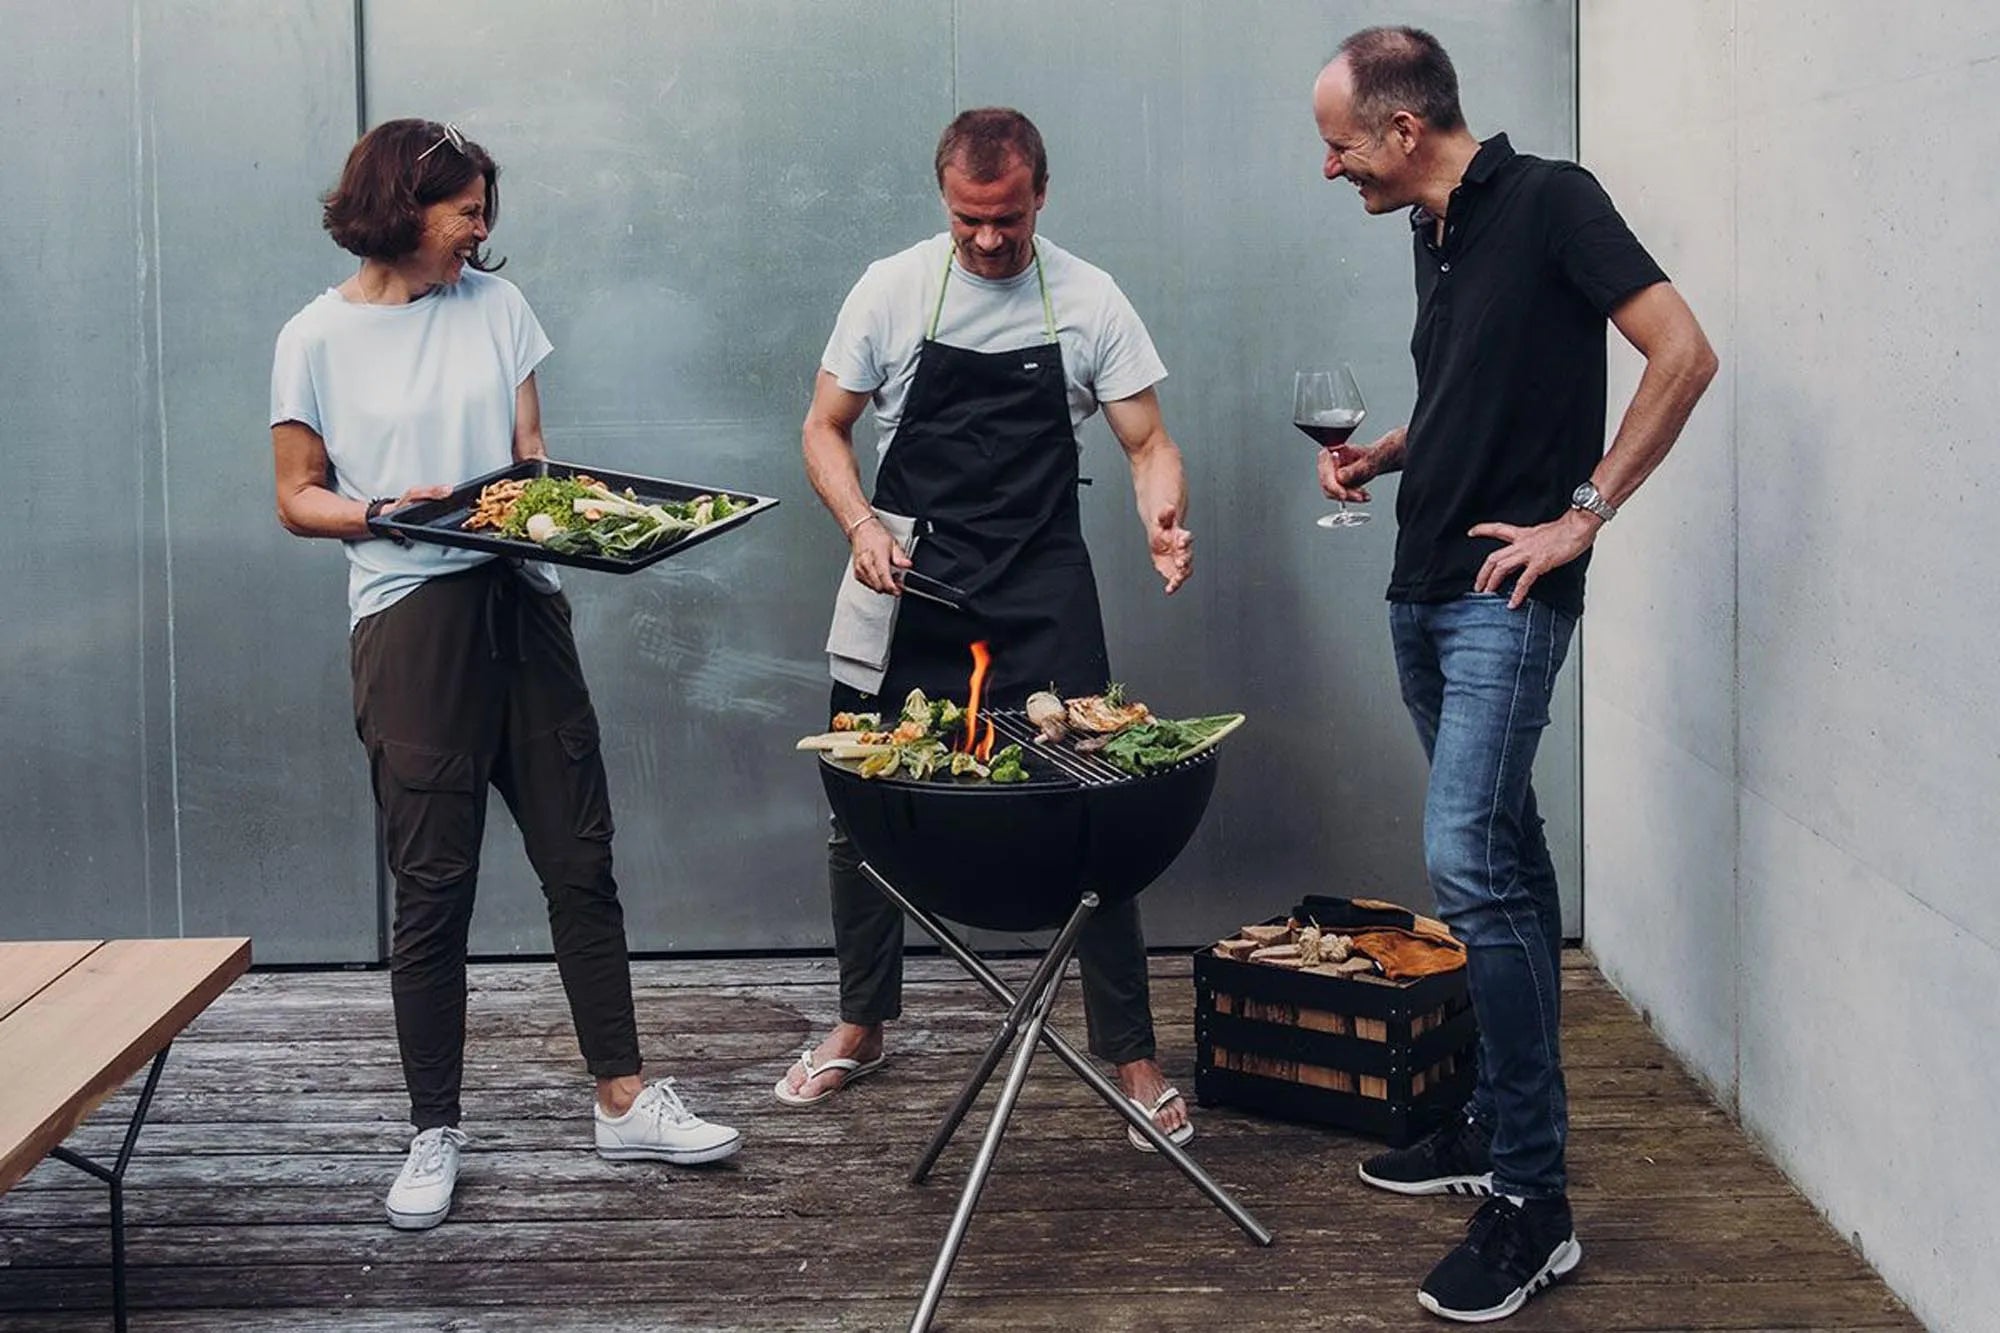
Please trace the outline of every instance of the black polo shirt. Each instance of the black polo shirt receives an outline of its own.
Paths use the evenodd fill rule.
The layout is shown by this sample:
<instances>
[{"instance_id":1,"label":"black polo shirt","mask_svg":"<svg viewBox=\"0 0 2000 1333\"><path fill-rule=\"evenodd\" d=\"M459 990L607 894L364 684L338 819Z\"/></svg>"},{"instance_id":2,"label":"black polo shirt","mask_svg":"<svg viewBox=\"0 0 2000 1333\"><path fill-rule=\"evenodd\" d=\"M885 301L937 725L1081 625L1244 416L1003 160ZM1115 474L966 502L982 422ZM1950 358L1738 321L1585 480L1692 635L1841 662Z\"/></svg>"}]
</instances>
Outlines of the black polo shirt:
<instances>
[{"instance_id":1,"label":"black polo shirt","mask_svg":"<svg viewBox=\"0 0 2000 1333\"><path fill-rule=\"evenodd\" d=\"M1503 133L1484 142L1449 201L1443 243L1436 240L1436 218L1420 207L1412 210L1417 317L1411 346L1418 388L1396 508L1399 527L1389 599L1422 602L1450 600L1470 592L1477 572L1498 541L1465 536L1474 524L1492 521L1531 526L1557 518L1604 453L1606 422L1606 316L1630 295L1666 279L1589 172L1572 163L1516 154ZM1530 596L1576 615L1582 612L1586 554L1536 581Z\"/></svg>"}]
</instances>

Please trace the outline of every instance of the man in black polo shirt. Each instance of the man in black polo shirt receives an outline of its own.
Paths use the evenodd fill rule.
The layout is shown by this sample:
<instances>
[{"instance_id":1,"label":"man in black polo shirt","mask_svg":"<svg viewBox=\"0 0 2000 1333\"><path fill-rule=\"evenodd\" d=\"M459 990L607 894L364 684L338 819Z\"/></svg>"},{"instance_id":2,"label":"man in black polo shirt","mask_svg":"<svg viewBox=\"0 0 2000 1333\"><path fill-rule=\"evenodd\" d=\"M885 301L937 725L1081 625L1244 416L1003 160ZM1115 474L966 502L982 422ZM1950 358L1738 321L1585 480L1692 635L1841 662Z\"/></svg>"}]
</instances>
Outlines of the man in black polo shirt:
<instances>
[{"instance_id":1,"label":"man in black polo shirt","mask_svg":"<svg viewBox=\"0 0 2000 1333\"><path fill-rule=\"evenodd\" d=\"M1324 176L1353 184L1370 215L1410 210L1418 306L1412 349L1419 391L1410 423L1368 446L1322 450L1318 477L1328 498L1360 502L1373 477L1401 471L1389 616L1403 697L1431 762L1424 823L1425 860L1441 915L1468 948L1469 980L1481 1033L1481 1078L1464 1116L1414 1147L1373 1157L1360 1170L1368 1184L1403 1194L1491 1193L1460 1244L1425 1278L1419 1301L1433 1313L1469 1322L1503 1318L1581 1260L1565 1192L1566 1105L1558 1036L1561 926L1556 882L1529 778L1556 676L1583 605L1584 571L1597 534L1666 455L1717 366L1695 317L1624 223L1597 181L1579 166L1516 154L1503 134L1480 143L1464 124L1452 62L1430 34L1411 28L1371 28L1349 37L1314 85L1314 112L1326 149ZM1606 453L1606 319L1647 358L1646 370Z\"/></svg>"}]
</instances>

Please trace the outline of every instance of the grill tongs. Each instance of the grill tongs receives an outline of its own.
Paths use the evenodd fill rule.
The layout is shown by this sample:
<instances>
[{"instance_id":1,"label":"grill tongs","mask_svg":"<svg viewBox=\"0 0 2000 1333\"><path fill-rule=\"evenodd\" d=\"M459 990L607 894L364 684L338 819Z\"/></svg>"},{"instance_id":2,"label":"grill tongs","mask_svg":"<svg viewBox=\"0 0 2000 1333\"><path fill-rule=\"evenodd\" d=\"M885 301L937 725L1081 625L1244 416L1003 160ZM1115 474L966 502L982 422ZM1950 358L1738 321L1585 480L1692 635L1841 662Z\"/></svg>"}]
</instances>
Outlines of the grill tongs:
<instances>
[{"instance_id":1,"label":"grill tongs","mask_svg":"<svg viewBox=\"0 0 2000 1333\"><path fill-rule=\"evenodd\" d=\"M954 611L965 612L970 595L960 588L912 569L898 569L893 575L905 594L918 597Z\"/></svg>"}]
</instances>

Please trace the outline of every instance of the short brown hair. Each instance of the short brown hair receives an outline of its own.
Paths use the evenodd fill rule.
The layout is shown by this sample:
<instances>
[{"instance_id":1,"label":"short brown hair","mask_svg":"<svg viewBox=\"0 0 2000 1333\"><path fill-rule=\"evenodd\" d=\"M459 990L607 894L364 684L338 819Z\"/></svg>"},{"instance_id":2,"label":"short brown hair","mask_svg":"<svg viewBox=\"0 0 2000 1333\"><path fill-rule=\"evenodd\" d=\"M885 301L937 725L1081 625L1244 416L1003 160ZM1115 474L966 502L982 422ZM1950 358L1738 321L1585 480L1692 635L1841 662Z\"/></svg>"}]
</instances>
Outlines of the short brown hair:
<instances>
[{"instance_id":1,"label":"short brown hair","mask_svg":"<svg viewBox=\"0 0 2000 1333\"><path fill-rule=\"evenodd\" d=\"M984 184L1000 178L1007 171L1010 161L1016 158L1030 166L1036 195L1044 193L1048 177L1047 157L1042 138L1034 124L1021 112L1007 107L985 107L963 111L948 125L939 139L935 161L936 176L942 190L944 169L956 160L973 180Z\"/></svg>"},{"instance_id":2,"label":"short brown hair","mask_svg":"<svg viewBox=\"0 0 2000 1333\"><path fill-rule=\"evenodd\" d=\"M418 249L425 207L459 194L475 180L484 177L486 222L491 228L498 214L497 165L483 148L466 138L454 144L442 123L419 119L398 119L385 122L366 132L350 151L337 186L322 197L324 226L336 243L356 256L394 262ZM466 262L475 269L491 272L506 261L491 262L488 254L476 251Z\"/></svg>"},{"instance_id":3,"label":"short brown hair","mask_svg":"<svg viewBox=\"0 0 2000 1333\"><path fill-rule=\"evenodd\" d=\"M1454 131L1465 126L1455 68L1440 42L1431 33L1414 27L1383 27L1368 28L1352 34L1340 44L1337 58L1345 58L1352 77L1354 114L1362 123L1378 131L1399 111L1409 111L1436 131Z\"/></svg>"}]
</instances>

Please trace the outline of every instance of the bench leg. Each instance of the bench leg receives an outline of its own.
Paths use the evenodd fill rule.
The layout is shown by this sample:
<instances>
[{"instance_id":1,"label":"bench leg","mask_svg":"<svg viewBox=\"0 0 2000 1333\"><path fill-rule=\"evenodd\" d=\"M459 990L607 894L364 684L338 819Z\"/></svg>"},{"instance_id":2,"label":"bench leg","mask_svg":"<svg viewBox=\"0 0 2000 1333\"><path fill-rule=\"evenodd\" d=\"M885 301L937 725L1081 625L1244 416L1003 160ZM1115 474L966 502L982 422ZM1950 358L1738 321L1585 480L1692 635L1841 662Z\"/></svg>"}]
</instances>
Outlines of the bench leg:
<instances>
[{"instance_id":1,"label":"bench leg","mask_svg":"<svg viewBox=\"0 0 2000 1333\"><path fill-rule=\"evenodd\" d=\"M110 1213L114 1323L117 1333L127 1333L127 1314L123 1201L123 1180L159 1081L171 1043L154 1058L114 1166L109 1168L65 1147L53 1148L51 1155L107 1183L110 1191Z\"/></svg>"}]
</instances>

